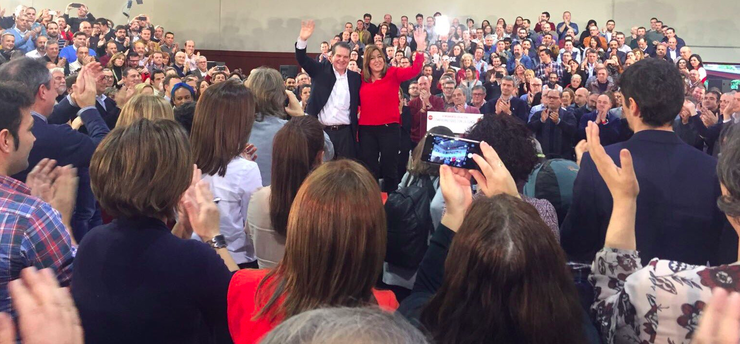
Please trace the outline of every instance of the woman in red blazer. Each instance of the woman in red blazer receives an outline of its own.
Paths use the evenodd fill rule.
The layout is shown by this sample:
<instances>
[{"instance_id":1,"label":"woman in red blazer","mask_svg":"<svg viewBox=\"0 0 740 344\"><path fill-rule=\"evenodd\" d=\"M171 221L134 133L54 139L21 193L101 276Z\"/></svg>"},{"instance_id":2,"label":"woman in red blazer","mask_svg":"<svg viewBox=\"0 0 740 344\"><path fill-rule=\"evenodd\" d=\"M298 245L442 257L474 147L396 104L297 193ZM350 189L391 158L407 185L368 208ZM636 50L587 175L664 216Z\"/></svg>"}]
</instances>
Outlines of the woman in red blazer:
<instances>
[{"instance_id":1,"label":"woman in red blazer","mask_svg":"<svg viewBox=\"0 0 740 344\"><path fill-rule=\"evenodd\" d=\"M231 281L228 292L228 321L230 333L235 343L256 343L283 320L305 311L325 307L360 307L374 304L392 312L399 306L394 295L391 291L376 291L373 287L382 269L386 245L386 222L380 191L376 182L369 172L358 163L350 160L339 160L324 164L310 174L299 190L293 202L289 215L284 257L274 270L242 270L236 273Z\"/></svg>"},{"instance_id":2,"label":"woman in red blazer","mask_svg":"<svg viewBox=\"0 0 740 344\"><path fill-rule=\"evenodd\" d=\"M426 32L420 28L414 32L414 39L417 44L416 54L413 65L407 68L389 67L383 51L375 46L366 47L363 61L362 78L362 84L360 90L360 102L361 106L358 131L361 159L377 179L384 178L384 192L390 192L396 190L399 182L398 171L398 154L400 147L400 118L398 93L401 83L419 75L424 63L424 53L427 45L426 38Z\"/></svg>"}]
</instances>

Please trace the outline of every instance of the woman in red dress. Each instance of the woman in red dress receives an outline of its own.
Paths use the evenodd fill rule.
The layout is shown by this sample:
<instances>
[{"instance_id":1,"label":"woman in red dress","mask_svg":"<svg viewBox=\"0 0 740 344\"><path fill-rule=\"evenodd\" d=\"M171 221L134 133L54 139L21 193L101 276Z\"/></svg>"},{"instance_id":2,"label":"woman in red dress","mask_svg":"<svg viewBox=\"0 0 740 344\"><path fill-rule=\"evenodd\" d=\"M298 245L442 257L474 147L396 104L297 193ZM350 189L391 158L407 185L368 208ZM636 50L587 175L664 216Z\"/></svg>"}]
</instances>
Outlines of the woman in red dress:
<instances>
[{"instance_id":1,"label":"woman in red dress","mask_svg":"<svg viewBox=\"0 0 740 344\"><path fill-rule=\"evenodd\" d=\"M325 307L360 307L370 305L377 305L386 310L393 311L399 306L391 291L376 291L373 287L382 269L386 245L386 220L380 192L376 182L366 169L356 162L348 160L339 160L321 165L305 181L297 193L290 211L288 222L284 257L274 270L241 270L234 275L229 286L228 295L228 321L230 333L235 343L256 343L283 320L305 311Z\"/></svg>"},{"instance_id":2,"label":"woman in red dress","mask_svg":"<svg viewBox=\"0 0 740 344\"><path fill-rule=\"evenodd\" d=\"M401 83L419 75L424 63L424 53L427 45L426 38L426 32L420 28L414 32L414 39L417 45L416 55L412 66L407 68L389 67L382 49L372 46L366 47L363 61L362 78L362 84L360 90L359 138L360 150L360 156L363 162L377 179L384 178L383 192L390 192L396 190L399 182L398 171L398 160L400 145L400 116L398 91Z\"/></svg>"}]
</instances>

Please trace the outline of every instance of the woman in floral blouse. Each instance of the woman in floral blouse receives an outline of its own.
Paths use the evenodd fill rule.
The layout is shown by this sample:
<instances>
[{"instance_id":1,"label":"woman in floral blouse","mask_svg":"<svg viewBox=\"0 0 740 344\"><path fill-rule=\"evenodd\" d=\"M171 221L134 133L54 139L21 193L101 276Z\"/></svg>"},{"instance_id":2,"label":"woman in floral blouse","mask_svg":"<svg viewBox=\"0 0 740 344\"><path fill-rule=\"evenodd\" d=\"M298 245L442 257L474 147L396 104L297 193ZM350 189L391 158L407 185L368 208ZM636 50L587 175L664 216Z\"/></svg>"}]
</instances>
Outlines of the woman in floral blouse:
<instances>
[{"instance_id":1,"label":"woman in floral blouse","mask_svg":"<svg viewBox=\"0 0 740 344\"><path fill-rule=\"evenodd\" d=\"M614 200L613 209L605 240L605 247L595 255L590 280L595 288L596 299L592 307L592 313L605 341L611 343L689 343L698 325L700 316L711 297L713 288L721 287L731 291L740 291L740 263L712 267L687 265L681 262L653 259L643 268L636 250L635 228L636 200L639 188L632 164L632 157L626 149L620 152L621 168L617 167L600 144L597 124L589 123L587 130L589 151ZM722 195L718 201L719 207L726 215L736 232L740 232L740 130L737 124L727 132L717 170L722 189Z\"/></svg>"}]
</instances>

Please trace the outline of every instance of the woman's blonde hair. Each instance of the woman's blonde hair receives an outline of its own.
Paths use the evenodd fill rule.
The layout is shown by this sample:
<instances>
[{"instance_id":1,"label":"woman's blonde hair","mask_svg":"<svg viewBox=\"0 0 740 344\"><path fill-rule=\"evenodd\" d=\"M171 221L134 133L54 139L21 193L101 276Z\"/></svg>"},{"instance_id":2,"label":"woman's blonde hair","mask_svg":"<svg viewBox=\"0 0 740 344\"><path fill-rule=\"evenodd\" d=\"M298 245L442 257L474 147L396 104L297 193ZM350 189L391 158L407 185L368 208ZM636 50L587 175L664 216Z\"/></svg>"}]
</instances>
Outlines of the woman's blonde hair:
<instances>
[{"instance_id":1,"label":"woman's blonde hair","mask_svg":"<svg viewBox=\"0 0 740 344\"><path fill-rule=\"evenodd\" d=\"M174 120L174 114L171 105L163 98L152 95L139 94L134 96L125 104L120 113L116 126L127 126L139 119L144 118L152 121L158 119L165 119Z\"/></svg>"},{"instance_id":2,"label":"woman's blonde hair","mask_svg":"<svg viewBox=\"0 0 740 344\"><path fill-rule=\"evenodd\" d=\"M111 69L115 67L114 63L117 59L122 58L124 61L124 65L120 68L125 68L125 56L124 54L119 52L119 53L114 54L110 59L107 65L105 66L110 69Z\"/></svg>"}]
</instances>

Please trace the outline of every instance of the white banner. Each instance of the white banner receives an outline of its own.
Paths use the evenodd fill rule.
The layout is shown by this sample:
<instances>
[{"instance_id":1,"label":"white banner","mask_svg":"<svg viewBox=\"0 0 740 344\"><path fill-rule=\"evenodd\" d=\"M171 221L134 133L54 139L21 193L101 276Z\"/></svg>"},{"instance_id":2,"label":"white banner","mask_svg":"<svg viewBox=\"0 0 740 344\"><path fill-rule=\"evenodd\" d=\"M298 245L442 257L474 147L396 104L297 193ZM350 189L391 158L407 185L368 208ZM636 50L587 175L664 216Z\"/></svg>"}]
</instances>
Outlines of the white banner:
<instances>
[{"instance_id":1,"label":"white banner","mask_svg":"<svg viewBox=\"0 0 740 344\"><path fill-rule=\"evenodd\" d=\"M483 114L458 113L452 112L429 112L426 114L427 118L427 130L439 126L448 127L454 134L463 134L471 127L483 118Z\"/></svg>"}]
</instances>

